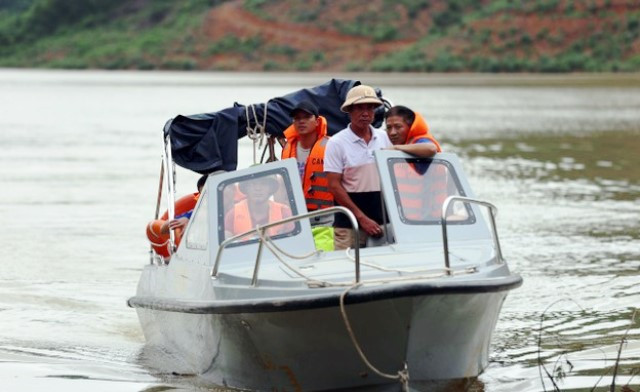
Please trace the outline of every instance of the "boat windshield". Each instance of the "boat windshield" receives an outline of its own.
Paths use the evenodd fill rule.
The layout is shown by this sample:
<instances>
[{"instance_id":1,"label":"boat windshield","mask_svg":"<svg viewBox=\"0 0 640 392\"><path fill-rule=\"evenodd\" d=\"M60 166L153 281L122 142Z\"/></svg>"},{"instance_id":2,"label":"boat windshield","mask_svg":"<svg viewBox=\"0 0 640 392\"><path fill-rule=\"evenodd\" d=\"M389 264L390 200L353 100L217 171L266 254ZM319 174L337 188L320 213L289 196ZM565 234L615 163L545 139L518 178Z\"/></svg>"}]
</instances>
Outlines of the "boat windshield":
<instances>
[{"instance_id":1,"label":"boat windshield","mask_svg":"<svg viewBox=\"0 0 640 392\"><path fill-rule=\"evenodd\" d=\"M440 224L443 204L448 196L465 196L462 186L449 162L438 159L416 158L390 158L388 162L396 202L401 220L407 224ZM457 201L450 206L447 215L447 222L454 224L471 224L475 222L472 211L468 204Z\"/></svg>"},{"instance_id":2,"label":"boat windshield","mask_svg":"<svg viewBox=\"0 0 640 392\"><path fill-rule=\"evenodd\" d=\"M286 171L282 169L277 169L225 181L220 184L218 200L221 200L219 207L219 237L223 240L254 229L258 225L263 226L298 214L294 200L290 182ZM295 235L300 231L299 223L290 222L282 225L275 226L267 230L266 234L273 238ZM256 234L245 238L239 243L255 242L257 238Z\"/></svg>"}]
</instances>

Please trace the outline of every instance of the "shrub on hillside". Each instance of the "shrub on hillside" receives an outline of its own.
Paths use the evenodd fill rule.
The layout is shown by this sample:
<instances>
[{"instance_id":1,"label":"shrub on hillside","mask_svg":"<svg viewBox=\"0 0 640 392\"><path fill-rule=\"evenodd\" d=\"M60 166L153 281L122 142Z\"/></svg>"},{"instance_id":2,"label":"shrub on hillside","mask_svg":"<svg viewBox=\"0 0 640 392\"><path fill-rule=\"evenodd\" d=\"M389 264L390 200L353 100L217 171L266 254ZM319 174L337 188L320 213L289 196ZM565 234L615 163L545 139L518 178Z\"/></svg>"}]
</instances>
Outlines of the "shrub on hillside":
<instances>
[{"instance_id":1,"label":"shrub on hillside","mask_svg":"<svg viewBox=\"0 0 640 392\"><path fill-rule=\"evenodd\" d=\"M104 20L107 16L108 12L125 2L125 0L38 0L26 11L21 15L16 26L18 41L30 40L52 34L62 27L72 25L81 21L86 18L99 19Z\"/></svg>"},{"instance_id":2,"label":"shrub on hillside","mask_svg":"<svg viewBox=\"0 0 640 392\"><path fill-rule=\"evenodd\" d=\"M382 56L371 63L371 70L381 72L413 72L426 71L428 62L424 53L414 46L408 49L394 53L388 56Z\"/></svg>"},{"instance_id":3,"label":"shrub on hillside","mask_svg":"<svg viewBox=\"0 0 640 392\"><path fill-rule=\"evenodd\" d=\"M197 63L194 59L186 57L179 57L177 58L173 58L164 60L161 64L161 69L176 70L192 70L197 69Z\"/></svg>"}]
</instances>

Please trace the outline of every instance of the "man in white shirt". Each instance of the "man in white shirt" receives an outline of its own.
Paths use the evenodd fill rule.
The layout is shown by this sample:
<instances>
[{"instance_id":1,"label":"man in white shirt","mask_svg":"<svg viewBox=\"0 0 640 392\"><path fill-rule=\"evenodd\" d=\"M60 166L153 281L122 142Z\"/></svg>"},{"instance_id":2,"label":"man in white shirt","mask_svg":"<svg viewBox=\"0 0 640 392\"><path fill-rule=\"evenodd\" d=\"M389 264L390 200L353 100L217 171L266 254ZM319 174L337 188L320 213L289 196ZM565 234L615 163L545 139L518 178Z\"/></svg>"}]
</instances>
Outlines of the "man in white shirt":
<instances>
[{"instance_id":1,"label":"man in white shirt","mask_svg":"<svg viewBox=\"0 0 640 392\"><path fill-rule=\"evenodd\" d=\"M364 246L368 236L379 237L383 235L383 206L380 195L380 182L374 158L373 151L393 146L385 132L372 127L375 109L383 103L377 96L374 89L365 85L358 85L349 91L341 110L349 114L351 122L347 127L336 134L328 141L325 153L324 169L328 174L329 190L333 194L335 202L351 210L357 219L360 229L360 245ZM349 219L343 214L336 214L334 224L335 249L344 249L355 246L353 231Z\"/></svg>"}]
</instances>

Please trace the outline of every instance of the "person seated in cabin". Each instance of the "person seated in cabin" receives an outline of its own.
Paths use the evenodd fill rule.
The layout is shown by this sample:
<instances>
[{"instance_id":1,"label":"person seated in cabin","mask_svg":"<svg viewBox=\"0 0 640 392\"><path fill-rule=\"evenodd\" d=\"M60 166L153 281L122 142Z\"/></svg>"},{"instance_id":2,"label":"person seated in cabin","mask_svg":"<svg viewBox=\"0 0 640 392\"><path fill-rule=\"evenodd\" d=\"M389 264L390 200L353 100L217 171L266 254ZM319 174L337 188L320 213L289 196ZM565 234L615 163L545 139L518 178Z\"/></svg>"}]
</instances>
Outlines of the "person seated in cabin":
<instances>
[{"instance_id":1,"label":"person seated in cabin","mask_svg":"<svg viewBox=\"0 0 640 392\"><path fill-rule=\"evenodd\" d=\"M174 207L175 218L168 221L168 211L165 212L161 218L149 222L146 229L146 234L155 252L167 260L171 257L169 246L170 230L175 230L175 243L177 247L180 243L183 232L186 227L208 177L208 175L202 175L197 182L197 188L198 192L184 196L177 200Z\"/></svg>"},{"instance_id":2,"label":"person seated in cabin","mask_svg":"<svg viewBox=\"0 0 640 392\"><path fill-rule=\"evenodd\" d=\"M320 115L317 107L309 101L301 101L289 112L293 122L284 132L286 143L282 150L281 159L296 158L303 189L307 209L309 212L334 206L333 195L329 192L327 174L324 170L324 161L325 149L328 139L326 118ZM316 248L326 251L332 251L334 247L333 240L333 215L324 216L311 218L311 225Z\"/></svg>"},{"instance_id":3,"label":"person seated in cabin","mask_svg":"<svg viewBox=\"0 0 640 392\"><path fill-rule=\"evenodd\" d=\"M231 209L225 214L225 236L228 238L254 229L257 225L261 226L281 220L293 216L290 207L284 204L272 200L274 194L278 191L279 185L277 180L271 176L263 176L243 181L238 184L237 189L246 197L235 203ZM294 224L291 222L273 227L266 231L269 236L273 236L286 233L293 230Z\"/></svg>"}]
</instances>

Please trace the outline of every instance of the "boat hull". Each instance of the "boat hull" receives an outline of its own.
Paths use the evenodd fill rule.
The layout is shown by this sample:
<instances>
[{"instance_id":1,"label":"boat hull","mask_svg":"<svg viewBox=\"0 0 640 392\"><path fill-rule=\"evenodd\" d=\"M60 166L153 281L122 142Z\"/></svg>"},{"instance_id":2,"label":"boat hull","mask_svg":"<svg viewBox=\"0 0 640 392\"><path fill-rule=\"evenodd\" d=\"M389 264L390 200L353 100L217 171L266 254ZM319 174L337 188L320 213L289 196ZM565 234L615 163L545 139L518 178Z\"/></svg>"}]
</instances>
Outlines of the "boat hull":
<instances>
[{"instance_id":1,"label":"boat hull","mask_svg":"<svg viewBox=\"0 0 640 392\"><path fill-rule=\"evenodd\" d=\"M199 374L208 382L219 385L256 390L305 390L349 389L365 386L393 390L401 386L398 382L375 374L361 359L347 330L339 305L320 308L262 312L198 314L157 310L138 307L138 312L148 344L180 356L175 358L180 367L173 372ZM475 377L487 366L491 336L507 290L470 293L432 293L348 304L344 308L360 348L371 364L382 372L395 375L406 363L412 386L429 385L428 391L435 385L447 385L448 381Z\"/></svg>"}]
</instances>

